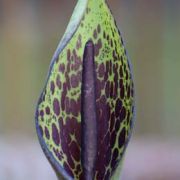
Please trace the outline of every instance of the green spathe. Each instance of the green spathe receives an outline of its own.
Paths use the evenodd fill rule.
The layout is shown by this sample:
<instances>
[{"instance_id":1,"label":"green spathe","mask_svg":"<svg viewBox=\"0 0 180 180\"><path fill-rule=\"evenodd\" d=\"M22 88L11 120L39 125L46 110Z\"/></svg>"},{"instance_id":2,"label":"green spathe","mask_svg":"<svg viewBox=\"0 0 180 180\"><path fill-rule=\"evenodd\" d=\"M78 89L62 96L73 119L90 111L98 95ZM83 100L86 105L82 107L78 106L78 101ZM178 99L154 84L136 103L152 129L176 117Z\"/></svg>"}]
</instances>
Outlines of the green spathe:
<instances>
[{"instance_id":1,"label":"green spathe","mask_svg":"<svg viewBox=\"0 0 180 180\"><path fill-rule=\"evenodd\" d=\"M132 129L134 109L134 89L132 76L130 67L125 48L123 44L122 38L111 13L105 1L103 0L79 0L73 14L64 36L60 42L52 60L46 84L40 98L37 109L36 126L40 143L47 157L57 174L67 178L71 178L77 180L81 178L83 173L82 168L83 161L81 160L82 148L81 139L83 135L81 131L82 113L81 109L82 101L82 93L83 59L85 46L89 40L93 43L94 50L93 54L95 66L95 86L92 85L96 92L95 103L97 114L96 118L97 120L97 161L94 166L95 175L94 178L98 180L104 178L119 179L121 167L126 147L130 137Z\"/></svg>"}]
</instances>

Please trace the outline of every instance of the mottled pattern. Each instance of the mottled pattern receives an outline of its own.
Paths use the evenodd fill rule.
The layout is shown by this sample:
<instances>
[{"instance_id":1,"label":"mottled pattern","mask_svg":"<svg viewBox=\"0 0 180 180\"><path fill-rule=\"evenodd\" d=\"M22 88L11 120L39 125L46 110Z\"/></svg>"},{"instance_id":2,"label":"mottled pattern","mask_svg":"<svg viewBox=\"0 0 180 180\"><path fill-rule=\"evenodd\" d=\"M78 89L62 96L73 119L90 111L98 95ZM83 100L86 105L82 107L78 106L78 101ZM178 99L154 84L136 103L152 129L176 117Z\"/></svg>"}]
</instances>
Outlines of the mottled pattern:
<instances>
[{"instance_id":1,"label":"mottled pattern","mask_svg":"<svg viewBox=\"0 0 180 180\"><path fill-rule=\"evenodd\" d=\"M98 130L98 149L97 160L95 170L95 179L100 180L108 180L114 173L123 155L132 127L134 97L133 90L133 83L128 60L121 36L117 28L114 20L104 0L89 0L86 10L79 26L73 37L59 55L59 56L53 64L47 83L38 105L37 114L37 120L38 128L44 142L54 158L65 171L74 179L81 179L82 174L81 155L81 91L82 69L83 54L85 45L88 40L92 40L95 46L95 51L96 85L96 99Z\"/></svg>"}]
</instances>

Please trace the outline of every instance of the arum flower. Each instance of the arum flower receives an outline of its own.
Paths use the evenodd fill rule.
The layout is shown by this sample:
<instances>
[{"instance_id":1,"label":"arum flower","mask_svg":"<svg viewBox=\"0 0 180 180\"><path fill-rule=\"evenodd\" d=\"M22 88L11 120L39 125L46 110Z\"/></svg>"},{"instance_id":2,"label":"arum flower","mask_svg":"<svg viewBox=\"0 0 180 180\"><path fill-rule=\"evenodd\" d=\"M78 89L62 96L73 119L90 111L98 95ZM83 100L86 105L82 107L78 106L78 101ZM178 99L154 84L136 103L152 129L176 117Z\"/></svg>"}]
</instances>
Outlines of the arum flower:
<instances>
[{"instance_id":1,"label":"arum flower","mask_svg":"<svg viewBox=\"0 0 180 180\"><path fill-rule=\"evenodd\" d=\"M47 80L37 106L36 115L36 127L39 140L42 148L45 154L55 171L59 179L92 180L98 180L119 179L121 166L123 161L124 154L132 131L134 108L134 90L131 69L121 35L117 27L114 19L105 1L106 0L79 0L76 6L70 22L64 35L58 46L56 51L52 59Z\"/></svg>"}]
</instances>

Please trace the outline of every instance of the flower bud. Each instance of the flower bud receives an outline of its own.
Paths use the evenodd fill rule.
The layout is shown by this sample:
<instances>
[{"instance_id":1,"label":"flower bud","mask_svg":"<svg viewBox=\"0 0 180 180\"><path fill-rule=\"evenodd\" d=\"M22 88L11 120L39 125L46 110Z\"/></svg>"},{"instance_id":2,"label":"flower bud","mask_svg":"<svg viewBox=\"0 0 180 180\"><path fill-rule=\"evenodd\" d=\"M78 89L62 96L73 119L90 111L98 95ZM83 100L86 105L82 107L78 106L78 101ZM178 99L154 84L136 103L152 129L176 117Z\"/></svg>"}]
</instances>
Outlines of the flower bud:
<instances>
[{"instance_id":1,"label":"flower bud","mask_svg":"<svg viewBox=\"0 0 180 180\"><path fill-rule=\"evenodd\" d=\"M114 19L105 1L103 0L79 0L67 29L53 57L50 67L47 81L39 100L36 112L36 126L38 137L44 153L55 170L57 175L66 179L100 180L113 178L119 176L119 168L122 162L124 153L130 137L132 129L134 109L134 92L133 81L130 66L121 36Z\"/></svg>"}]
</instances>

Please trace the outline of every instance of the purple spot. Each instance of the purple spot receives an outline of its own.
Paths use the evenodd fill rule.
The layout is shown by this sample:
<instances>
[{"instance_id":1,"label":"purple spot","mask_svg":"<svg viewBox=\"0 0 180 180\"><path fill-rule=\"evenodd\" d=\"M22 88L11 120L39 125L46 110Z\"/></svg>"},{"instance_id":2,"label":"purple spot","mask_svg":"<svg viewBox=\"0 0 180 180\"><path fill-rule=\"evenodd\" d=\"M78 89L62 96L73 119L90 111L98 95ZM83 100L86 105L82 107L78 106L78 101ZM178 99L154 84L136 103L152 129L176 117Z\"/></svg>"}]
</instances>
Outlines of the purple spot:
<instances>
[{"instance_id":1,"label":"purple spot","mask_svg":"<svg viewBox=\"0 0 180 180\"><path fill-rule=\"evenodd\" d=\"M111 158L111 153L112 155L111 150L111 148L109 147L106 154L106 165L108 166L110 162ZM107 142L107 144L108 144L108 143Z\"/></svg>"},{"instance_id":2,"label":"purple spot","mask_svg":"<svg viewBox=\"0 0 180 180\"><path fill-rule=\"evenodd\" d=\"M114 85L113 82L110 82L110 97L113 98L114 89Z\"/></svg>"},{"instance_id":3,"label":"purple spot","mask_svg":"<svg viewBox=\"0 0 180 180\"><path fill-rule=\"evenodd\" d=\"M120 67L120 76L122 79L123 75L123 69L121 65ZM122 57L122 56L121 55L121 57Z\"/></svg>"},{"instance_id":4,"label":"purple spot","mask_svg":"<svg viewBox=\"0 0 180 180\"><path fill-rule=\"evenodd\" d=\"M126 110L124 106L123 106L121 111L120 114L120 119L121 121L125 119L126 115Z\"/></svg>"},{"instance_id":5,"label":"purple spot","mask_svg":"<svg viewBox=\"0 0 180 180\"><path fill-rule=\"evenodd\" d=\"M96 40L97 37L97 33L95 28L93 35L93 36Z\"/></svg>"},{"instance_id":6,"label":"purple spot","mask_svg":"<svg viewBox=\"0 0 180 180\"><path fill-rule=\"evenodd\" d=\"M125 94L125 90L123 85L120 90L120 93L121 99L124 99Z\"/></svg>"},{"instance_id":7,"label":"purple spot","mask_svg":"<svg viewBox=\"0 0 180 180\"><path fill-rule=\"evenodd\" d=\"M59 88L60 90L61 86L61 83L59 73L56 78L56 84Z\"/></svg>"},{"instance_id":8,"label":"purple spot","mask_svg":"<svg viewBox=\"0 0 180 180\"><path fill-rule=\"evenodd\" d=\"M50 113L50 109L47 105L46 110L46 114L49 115Z\"/></svg>"},{"instance_id":9,"label":"purple spot","mask_svg":"<svg viewBox=\"0 0 180 180\"><path fill-rule=\"evenodd\" d=\"M68 97L66 97L65 100L65 105L66 113L69 114L70 114L71 109L70 108L70 101Z\"/></svg>"},{"instance_id":10,"label":"purple spot","mask_svg":"<svg viewBox=\"0 0 180 180\"><path fill-rule=\"evenodd\" d=\"M53 94L54 94L55 88L54 82L52 81L51 80L50 89L52 93Z\"/></svg>"},{"instance_id":11,"label":"purple spot","mask_svg":"<svg viewBox=\"0 0 180 180\"><path fill-rule=\"evenodd\" d=\"M71 53L70 49L68 49L67 52L67 60L70 61Z\"/></svg>"},{"instance_id":12,"label":"purple spot","mask_svg":"<svg viewBox=\"0 0 180 180\"><path fill-rule=\"evenodd\" d=\"M50 137L49 131L47 127L45 127L45 135L48 140Z\"/></svg>"},{"instance_id":13,"label":"purple spot","mask_svg":"<svg viewBox=\"0 0 180 180\"><path fill-rule=\"evenodd\" d=\"M42 109L40 112L40 116L43 117L44 115L44 111Z\"/></svg>"},{"instance_id":14,"label":"purple spot","mask_svg":"<svg viewBox=\"0 0 180 180\"><path fill-rule=\"evenodd\" d=\"M119 136L118 143L119 144L119 148L121 148L125 143L126 132L125 128L123 128Z\"/></svg>"},{"instance_id":15,"label":"purple spot","mask_svg":"<svg viewBox=\"0 0 180 180\"><path fill-rule=\"evenodd\" d=\"M65 69L65 65L64 64L60 64L59 69L60 72L64 73Z\"/></svg>"},{"instance_id":16,"label":"purple spot","mask_svg":"<svg viewBox=\"0 0 180 180\"><path fill-rule=\"evenodd\" d=\"M127 89L127 98L130 98L130 90L131 92L130 84Z\"/></svg>"},{"instance_id":17,"label":"purple spot","mask_svg":"<svg viewBox=\"0 0 180 180\"><path fill-rule=\"evenodd\" d=\"M119 98L116 102L115 111L116 117L119 117L122 106L122 102Z\"/></svg>"},{"instance_id":18,"label":"purple spot","mask_svg":"<svg viewBox=\"0 0 180 180\"><path fill-rule=\"evenodd\" d=\"M67 89L69 90L70 88L70 82L69 73L68 73L70 70L66 72L65 75L66 81L65 79Z\"/></svg>"},{"instance_id":19,"label":"purple spot","mask_svg":"<svg viewBox=\"0 0 180 180\"><path fill-rule=\"evenodd\" d=\"M113 169L115 165L116 167L117 160L119 153L117 147L113 152L112 160L111 162L111 166Z\"/></svg>"},{"instance_id":20,"label":"purple spot","mask_svg":"<svg viewBox=\"0 0 180 180\"><path fill-rule=\"evenodd\" d=\"M118 132L120 127L120 120L118 118L116 121L115 128L116 132Z\"/></svg>"},{"instance_id":21,"label":"purple spot","mask_svg":"<svg viewBox=\"0 0 180 180\"><path fill-rule=\"evenodd\" d=\"M63 90L61 100L61 104L62 110L65 110L65 98L66 94Z\"/></svg>"},{"instance_id":22,"label":"purple spot","mask_svg":"<svg viewBox=\"0 0 180 180\"><path fill-rule=\"evenodd\" d=\"M106 97L109 97L110 95L110 81L107 81L105 89ZM106 74L107 74L107 73L106 72Z\"/></svg>"},{"instance_id":23,"label":"purple spot","mask_svg":"<svg viewBox=\"0 0 180 180\"><path fill-rule=\"evenodd\" d=\"M114 130L111 135L111 138L110 143L112 148L113 148L116 140L116 131Z\"/></svg>"},{"instance_id":24,"label":"purple spot","mask_svg":"<svg viewBox=\"0 0 180 180\"><path fill-rule=\"evenodd\" d=\"M71 84L73 88L77 87L79 82L79 80L77 76L73 75L71 77Z\"/></svg>"},{"instance_id":25,"label":"purple spot","mask_svg":"<svg viewBox=\"0 0 180 180\"><path fill-rule=\"evenodd\" d=\"M71 99L70 103L71 107L71 112L74 116L78 116L79 111L79 107L77 105L76 101L72 99Z\"/></svg>"},{"instance_id":26,"label":"purple spot","mask_svg":"<svg viewBox=\"0 0 180 180\"><path fill-rule=\"evenodd\" d=\"M57 128L55 124L53 122L52 127L52 136L53 140L56 145L59 145L60 141L59 133Z\"/></svg>"},{"instance_id":27,"label":"purple spot","mask_svg":"<svg viewBox=\"0 0 180 180\"><path fill-rule=\"evenodd\" d=\"M102 77L104 76L105 72L105 68L103 62L101 65L100 63L99 70L99 76Z\"/></svg>"},{"instance_id":28,"label":"purple spot","mask_svg":"<svg viewBox=\"0 0 180 180\"><path fill-rule=\"evenodd\" d=\"M39 127L40 135L43 136L43 130L41 126L39 124Z\"/></svg>"},{"instance_id":29,"label":"purple spot","mask_svg":"<svg viewBox=\"0 0 180 180\"><path fill-rule=\"evenodd\" d=\"M114 111L111 115L110 126L110 130L112 133L113 127L114 129L115 119L115 114Z\"/></svg>"},{"instance_id":30,"label":"purple spot","mask_svg":"<svg viewBox=\"0 0 180 180\"><path fill-rule=\"evenodd\" d=\"M53 102L53 107L54 113L58 116L60 113L60 108L59 101L55 98Z\"/></svg>"},{"instance_id":31,"label":"purple spot","mask_svg":"<svg viewBox=\"0 0 180 180\"><path fill-rule=\"evenodd\" d=\"M99 54L99 52L102 47L102 42L100 38L97 43L96 45L95 43L95 56L98 56Z\"/></svg>"}]
</instances>

